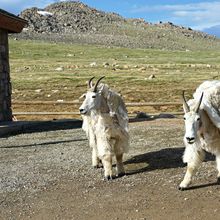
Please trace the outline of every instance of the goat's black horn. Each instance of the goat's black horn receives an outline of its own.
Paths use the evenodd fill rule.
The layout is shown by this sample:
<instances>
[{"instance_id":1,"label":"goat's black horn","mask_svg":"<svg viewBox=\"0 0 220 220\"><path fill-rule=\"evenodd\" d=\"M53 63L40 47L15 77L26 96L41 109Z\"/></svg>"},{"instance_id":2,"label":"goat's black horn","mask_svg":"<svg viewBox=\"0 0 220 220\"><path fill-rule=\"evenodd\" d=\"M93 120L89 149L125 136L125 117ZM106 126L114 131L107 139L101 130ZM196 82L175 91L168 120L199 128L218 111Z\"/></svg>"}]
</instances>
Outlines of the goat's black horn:
<instances>
[{"instance_id":1,"label":"goat's black horn","mask_svg":"<svg viewBox=\"0 0 220 220\"><path fill-rule=\"evenodd\" d=\"M97 92L97 88L99 83L105 76L104 76L100 78L99 78L96 83L94 87L94 90L92 91Z\"/></svg>"},{"instance_id":2,"label":"goat's black horn","mask_svg":"<svg viewBox=\"0 0 220 220\"><path fill-rule=\"evenodd\" d=\"M188 105L184 94L185 92L184 90L182 93L182 97L184 108L186 112L186 113L190 111L189 105Z\"/></svg>"},{"instance_id":3,"label":"goat's black horn","mask_svg":"<svg viewBox=\"0 0 220 220\"><path fill-rule=\"evenodd\" d=\"M90 78L90 80L88 82L88 88L91 88L92 86L92 80L96 77L94 77Z\"/></svg>"},{"instance_id":4,"label":"goat's black horn","mask_svg":"<svg viewBox=\"0 0 220 220\"><path fill-rule=\"evenodd\" d=\"M199 111L200 106L203 98L203 94L205 93L202 92L200 99L196 107L196 113L200 112Z\"/></svg>"}]
</instances>

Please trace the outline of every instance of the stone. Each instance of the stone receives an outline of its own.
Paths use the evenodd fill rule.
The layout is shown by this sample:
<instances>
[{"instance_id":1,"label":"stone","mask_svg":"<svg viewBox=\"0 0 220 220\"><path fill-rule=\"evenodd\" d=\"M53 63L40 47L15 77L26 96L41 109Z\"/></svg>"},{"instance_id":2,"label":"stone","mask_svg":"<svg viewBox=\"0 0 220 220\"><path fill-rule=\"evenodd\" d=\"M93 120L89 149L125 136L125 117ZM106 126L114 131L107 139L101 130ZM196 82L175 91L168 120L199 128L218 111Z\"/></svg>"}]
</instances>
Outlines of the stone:
<instances>
[{"instance_id":1,"label":"stone","mask_svg":"<svg viewBox=\"0 0 220 220\"><path fill-rule=\"evenodd\" d=\"M155 78L157 77L153 74L149 76L148 79L150 79L150 80Z\"/></svg>"},{"instance_id":2,"label":"stone","mask_svg":"<svg viewBox=\"0 0 220 220\"><path fill-rule=\"evenodd\" d=\"M97 66L97 63L96 62L93 62L89 64L91 66L89 67L93 67Z\"/></svg>"},{"instance_id":3,"label":"stone","mask_svg":"<svg viewBox=\"0 0 220 220\"><path fill-rule=\"evenodd\" d=\"M4 45L0 45L0 51L1 53L5 53L6 51L6 49Z\"/></svg>"},{"instance_id":4,"label":"stone","mask_svg":"<svg viewBox=\"0 0 220 220\"><path fill-rule=\"evenodd\" d=\"M63 71L64 69L64 67L58 67L54 70L57 71Z\"/></svg>"},{"instance_id":5,"label":"stone","mask_svg":"<svg viewBox=\"0 0 220 220\"><path fill-rule=\"evenodd\" d=\"M150 116L144 112L137 112L135 118L150 118Z\"/></svg>"},{"instance_id":6,"label":"stone","mask_svg":"<svg viewBox=\"0 0 220 220\"><path fill-rule=\"evenodd\" d=\"M39 93L43 90L41 89L36 89L35 92L37 93Z\"/></svg>"},{"instance_id":7,"label":"stone","mask_svg":"<svg viewBox=\"0 0 220 220\"><path fill-rule=\"evenodd\" d=\"M109 65L109 63L108 62L104 62L103 65L103 67L108 67Z\"/></svg>"},{"instance_id":8,"label":"stone","mask_svg":"<svg viewBox=\"0 0 220 220\"><path fill-rule=\"evenodd\" d=\"M169 119L176 118L175 115L166 113L162 113L158 115L157 118L165 118Z\"/></svg>"},{"instance_id":9,"label":"stone","mask_svg":"<svg viewBox=\"0 0 220 220\"><path fill-rule=\"evenodd\" d=\"M5 31L1 29L0 30L0 107L1 105L0 114L0 121L10 121L12 120L11 101L11 89L9 71L9 61L8 42L8 33Z\"/></svg>"}]
</instances>

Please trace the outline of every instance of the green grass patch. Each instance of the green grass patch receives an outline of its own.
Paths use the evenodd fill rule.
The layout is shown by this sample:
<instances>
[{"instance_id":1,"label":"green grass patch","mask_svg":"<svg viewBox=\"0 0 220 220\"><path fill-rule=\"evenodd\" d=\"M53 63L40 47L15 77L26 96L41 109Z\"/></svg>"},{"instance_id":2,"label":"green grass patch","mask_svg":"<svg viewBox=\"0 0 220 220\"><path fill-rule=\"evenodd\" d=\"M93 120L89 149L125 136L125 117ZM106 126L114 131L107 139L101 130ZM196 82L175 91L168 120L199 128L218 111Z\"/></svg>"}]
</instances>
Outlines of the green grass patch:
<instances>
[{"instance_id":1,"label":"green grass patch","mask_svg":"<svg viewBox=\"0 0 220 220\"><path fill-rule=\"evenodd\" d=\"M68 101L75 100L87 89L86 82L91 76L99 77L105 75L106 77L104 81L116 90L121 92L124 97L126 102L155 102L162 101L167 102L180 100L180 96L182 89L187 90L190 95L199 84L205 80L220 79L220 51L171 51L147 49L134 49L111 47L84 45L46 43L38 41L10 40L10 55L11 77L13 89L13 100L56 100L60 99ZM155 75L155 79L148 79L151 74ZM90 63L95 63L93 67ZM61 71L56 69L61 67Z\"/></svg>"}]
</instances>

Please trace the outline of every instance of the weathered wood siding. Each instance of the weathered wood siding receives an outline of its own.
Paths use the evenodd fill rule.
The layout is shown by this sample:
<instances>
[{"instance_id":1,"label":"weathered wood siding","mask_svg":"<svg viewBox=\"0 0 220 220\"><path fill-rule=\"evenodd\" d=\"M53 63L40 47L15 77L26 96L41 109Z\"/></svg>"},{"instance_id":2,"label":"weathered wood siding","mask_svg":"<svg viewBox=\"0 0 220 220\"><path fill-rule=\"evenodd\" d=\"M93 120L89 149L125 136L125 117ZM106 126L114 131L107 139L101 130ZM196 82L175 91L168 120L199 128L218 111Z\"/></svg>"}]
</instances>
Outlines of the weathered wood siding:
<instances>
[{"instance_id":1,"label":"weathered wood siding","mask_svg":"<svg viewBox=\"0 0 220 220\"><path fill-rule=\"evenodd\" d=\"M11 100L11 88L10 75L9 58L8 39L8 32L2 29L0 29L0 122L3 121L11 121L12 119Z\"/></svg>"}]
</instances>

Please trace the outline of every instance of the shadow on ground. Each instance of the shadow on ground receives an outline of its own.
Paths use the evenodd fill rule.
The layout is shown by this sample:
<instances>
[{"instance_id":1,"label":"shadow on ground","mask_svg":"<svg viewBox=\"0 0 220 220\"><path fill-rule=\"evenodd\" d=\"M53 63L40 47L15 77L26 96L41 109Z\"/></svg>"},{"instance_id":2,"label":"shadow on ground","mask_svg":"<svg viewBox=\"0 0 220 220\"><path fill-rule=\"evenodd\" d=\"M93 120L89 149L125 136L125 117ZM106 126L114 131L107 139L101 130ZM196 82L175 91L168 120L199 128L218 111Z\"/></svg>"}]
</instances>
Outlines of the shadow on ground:
<instances>
[{"instance_id":1,"label":"shadow on ground","mask_svg":"<svg viewBox=\"0 0 220 220\"><path fill-rule=\"evenodd\" d=\"M57 144L70 143L75 142L86 141L87 139L80 138L78 139L65 140L59 141L52 141L35 144L34 142L34 144L18 145L13 145L1 147L2 149L4 148L8 149L6 148L22 148L37 147L44 147L42 146L48 147L48 145L53 146L51 145Z\"/></svg>"},{"instance_id":2,"label":"shadow on ground","mask_svg":"<svg viewBox=\"0 0 220 220\"><path fill-rule=\"evenodd\" d=\"M81 128L82 126L82 120L74 119L63 119L61 120L41 121L22 121L4 122L0 123L0 138L3 137L7 137L19 134L26 133L43 132L50 131L63 130ZM147 121L154 120L160 118L175 118L175 116L168 114L160 114L160 115L144 118L130 118L129 121L130 123L135 122Z\"/></svg>"},{"instance_id":3,"label":"shadow on ground","mask_svg":"<svg viewBox=\"0 0 220 220\"><path fill-rule=\"evenodd\" d=\"M216 181L216 182L209 183L193 186L191 186L184 190L186 191L190 190L194 190L208 187L215 186L220 186L220 182Z\"/></svg>"},{"instance_id":4,"label":"shadow on ground","mask_svg":"<svg viewBox=\"0 0 220 220\"><path fill-rule=\"evenodd\" d=\"M63 130L81 128L82 126L82 122L81 120L73 119L67 119L66 120L62 120L42 121L19 121L15 122L1 123L0 126L0 137L6 137L19 134L26 133L42 132L49 131Z\"/></svg>"},{"instance_id":5,"label":"shadow on ground","mask_svg":"<svg viewBox=\"0 0 220 220\"><path fill-rule=\"evenodd\" d=\"M168 148L157 151L149 152L144 154L138 155L135 156L124 162L126 169L126 173L127 175L131 175L148 171L167 169L184 167L187 166L183 163L182 158L184 152L184 148ZM211 161L215 159L212 155L207 153L206 158L204 162Z\"/></svg>"}]
</instances>

